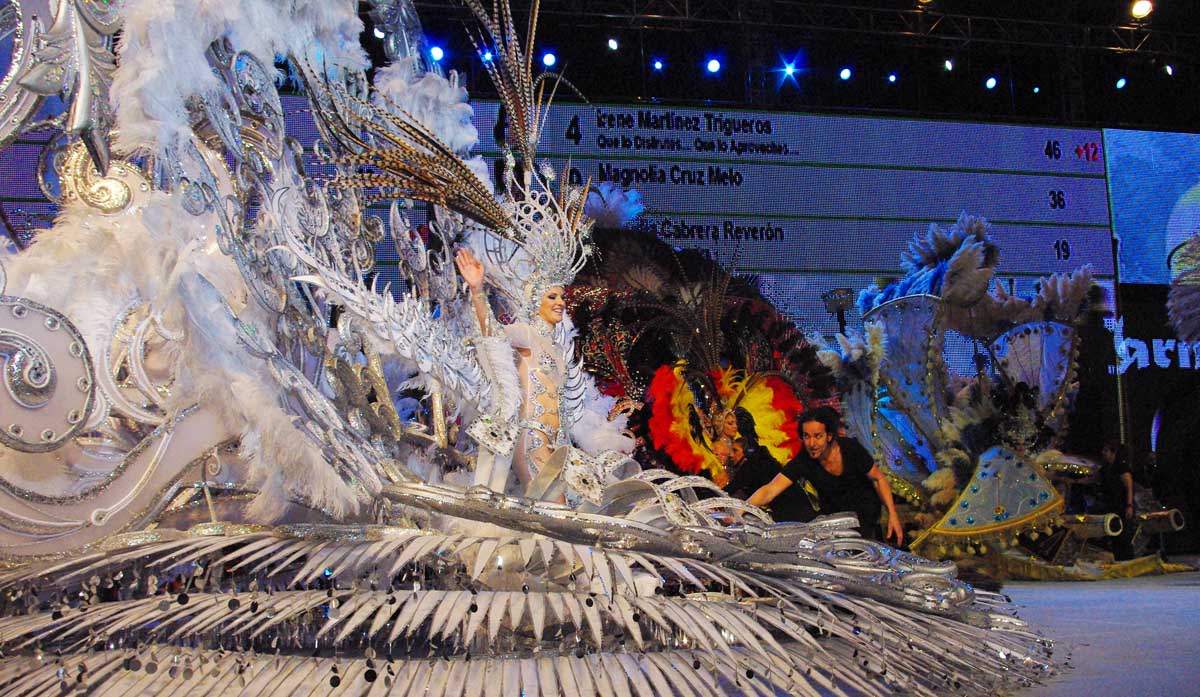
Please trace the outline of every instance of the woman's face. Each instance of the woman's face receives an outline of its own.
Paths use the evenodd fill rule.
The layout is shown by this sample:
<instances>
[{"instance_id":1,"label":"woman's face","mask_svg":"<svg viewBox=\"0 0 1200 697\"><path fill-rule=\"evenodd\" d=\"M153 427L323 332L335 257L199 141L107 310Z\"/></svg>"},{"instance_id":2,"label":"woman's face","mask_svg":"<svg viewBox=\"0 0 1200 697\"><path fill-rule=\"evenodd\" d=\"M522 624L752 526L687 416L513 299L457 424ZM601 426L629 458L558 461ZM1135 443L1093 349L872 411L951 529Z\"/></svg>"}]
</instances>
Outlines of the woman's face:
<instances>
[{"instance_id":1,"label":"woman's face","mask_svg":"<svg viewBox=\"0 0 1200 697\"><path fill-rule=\"evenodd\" d=\"M736 418L733 412L728 412L724 417L723 422L722 435L731 438L738 435L738 426Z\"/></svg>"},{"instance_id":2,"label":"woman's face","mask_svg":"<svg viewBox=\"0 0 1200 697\"><path fill-rule=\"evenodd\" d=\"M565 311L564 288L561 286L552 286L543 294L538 313L543 320L552 325L556 325L563 319Z\"/></svg>"}]
</instances>

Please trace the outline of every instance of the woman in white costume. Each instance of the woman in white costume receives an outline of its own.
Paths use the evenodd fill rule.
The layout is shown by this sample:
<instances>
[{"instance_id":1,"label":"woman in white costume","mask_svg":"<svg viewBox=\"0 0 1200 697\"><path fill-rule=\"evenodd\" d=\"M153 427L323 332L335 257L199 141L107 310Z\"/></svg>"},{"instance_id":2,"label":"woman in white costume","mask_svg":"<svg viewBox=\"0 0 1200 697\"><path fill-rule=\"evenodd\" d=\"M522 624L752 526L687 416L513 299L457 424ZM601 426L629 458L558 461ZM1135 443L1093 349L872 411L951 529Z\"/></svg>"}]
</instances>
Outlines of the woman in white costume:
<instances>
[{"instance_id":1,"label":"woman in white costume","mask_svg":"<svg viewBox=\"0 0 1200 697\"><path fill-rule=\"evenodd\" d=\"M512 463L521 486L527 488L557 448L569 445L569 439L563 426L563 392L568 373L570 357L554 339L556 329L563 320L565 314L564 285L551 285L542 289L531 283L531 299L526 304L525 316L518 321L505 325L498 323L490 309L484 288L485 267L468 248L457 251L456 264L469 289L472 303L482 336L495 336L501 332L515 351L521 395L518 428Z\"/></svg>"}]
</instances>

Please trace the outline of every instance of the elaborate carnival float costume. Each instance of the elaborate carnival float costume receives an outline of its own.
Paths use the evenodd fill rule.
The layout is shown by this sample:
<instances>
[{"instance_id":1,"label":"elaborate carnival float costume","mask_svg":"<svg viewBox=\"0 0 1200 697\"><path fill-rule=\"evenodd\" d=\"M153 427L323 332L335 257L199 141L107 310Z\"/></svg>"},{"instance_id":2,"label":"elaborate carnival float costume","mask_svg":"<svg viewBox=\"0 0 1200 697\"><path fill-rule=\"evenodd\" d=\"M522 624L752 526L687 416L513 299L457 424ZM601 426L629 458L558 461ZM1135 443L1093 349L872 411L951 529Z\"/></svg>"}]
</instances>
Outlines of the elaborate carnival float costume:
<instances>
[{"instance_id":1,"label":"elaborate carnival float costume","mask_svg":"<svg viewBox=\"0 0 1200 697\"><path fill-rule=\"evenodd\" d=\"M1040 279L1038 293L1028 298L1011 295L993 280L1000 256L985 220L963 214L955 224L916 235L902 259L906 277L883 287L871 286L858 296L866 331L861 336L838 336L838 345L819 354L836 376L844 414L851 429L886 470L896 492L910 503L918 529L910 548L935 558L961 559L992 576L1080 580L1100 577L1086 568L1071 569L1079 545L1064 544L1071 536L1082 539L1119 532L1121 523L1112 516L1063 516L1063 501L1050 478L1087 470L1088 462L1061 453L1070 408L1077 390L1078 320L1087 308L1091 267ZM975 376L954 376L943 358L944 337L952 331L977 343ZM1160 559L1114 572L1121 575L1165 569ZM1055 536L1051 545L1037 545L1040 536ZM1043 548L1041 558L1018 548Z\"/></svg>"},{"instance_id":2,"label":"elaborate carnival float costume","mask_svg":"<svg viewBox=\"0 0 1200 697\"><path fill-rule=\"evenodd\" d=\"M616 695L993 693L1036 681L1050 670L1047 645L1006 612L1000 599L956 581L953 568L861 540L850 518L829 518L816 525L777 526L735 501L694 496L703 481L649 470L623 480L570 449L545 498L451 483L489 455L463 438L495 426L495 456L517 429L547 433L500 368L517 371L509 341L478 330L449 251L478 232L533 254L539 233L522 228L521 200L496 198L449 142L461 121L434 122L429 113L460 113L464 96L452 79L391 75L392 98L366 92L354 2L124 3L118 7L66 1L49 8L26 3L4 7L21 40L4 93L4 140L29 126L41 94L66 89L72 110L49 125L80 136L54 142L63 212L31 248L11 257L3 323L6 356L0 530L3 547L0 688L6 695L95 694L243 694ZM470 2L485 27L480 44L493 52L495 75L528 164L540 119L528 54L518 44L507 2L490 11ZM376 294L359 282L387 228L363 209L376 197L427 201L436 207L429 248L394 207L390 227L408 280L405 292ZM317 150L334 174L308 176L297 143L288 137L270 64L283 55L308 93L322 136ZM392 50L419 44L409 4L373 4ZM390 395L399 379L425 390L429 424L401 421ZM556 231L587 231L569 190L549 218L529 221ZM336 332L328 331L323 306L331 301L345 307ZM541 201L552 195L531 179L522 195ZM570 356L563 350L564 395L572 394ZM746 525L725 528L717 519L744 512ZM516 486L493 469L485 480Z\"/></svg>"}]
</instances>

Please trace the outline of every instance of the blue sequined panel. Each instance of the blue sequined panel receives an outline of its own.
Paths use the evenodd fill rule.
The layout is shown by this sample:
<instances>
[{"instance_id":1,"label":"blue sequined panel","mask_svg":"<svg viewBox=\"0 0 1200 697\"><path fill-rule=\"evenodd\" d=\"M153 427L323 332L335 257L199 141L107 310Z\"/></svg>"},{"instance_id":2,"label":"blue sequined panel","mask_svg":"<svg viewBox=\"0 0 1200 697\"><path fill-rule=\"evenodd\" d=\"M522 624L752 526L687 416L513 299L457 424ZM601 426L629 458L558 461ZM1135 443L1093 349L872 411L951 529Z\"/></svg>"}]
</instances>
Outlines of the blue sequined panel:
<instances>
[{"instance_id":1,"label":"blue sequined panel","mask_svg":"<svg viewBox=\"0 0 1200 697\"><path fill-rule=\"evenodd\" d=\"M900 298L877 307L864 317L864 322L874 322L883 326L887 352L880 366L880 379L894 403L895 408L908 414L913 428L927 439L937 438L942 421L947 417L948 408L945 403L946 371L942 356L942 330L940 324L940 299L934 296L920 295Z\"/></svg>"},{"instance_id":2,"label":"blue sequined panel","mask_svg":"<svg viewBox=\"0 0 1200 697\"><path fill-rule=\"evenodd\" d=\"M965 532L1011 523L1047 512L1061 500L1050 482L1027 460L1018 454L1002 446L995 446L986 451L980 458L976 470L940 526L948 532Z\"/></svg>"}]
</instances>

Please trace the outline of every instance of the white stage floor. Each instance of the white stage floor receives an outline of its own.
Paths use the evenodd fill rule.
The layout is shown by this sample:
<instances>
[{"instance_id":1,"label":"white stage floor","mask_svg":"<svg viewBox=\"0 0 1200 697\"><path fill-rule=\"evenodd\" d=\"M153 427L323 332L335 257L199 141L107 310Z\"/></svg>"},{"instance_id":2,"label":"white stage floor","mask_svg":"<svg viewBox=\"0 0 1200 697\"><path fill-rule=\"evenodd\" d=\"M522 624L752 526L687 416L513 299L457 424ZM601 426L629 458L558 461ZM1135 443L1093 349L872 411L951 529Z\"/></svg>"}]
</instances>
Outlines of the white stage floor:
<instances>
[{"instance_id":1,"label":"white stage floor","mask_svg":"<svg viewBox=\"0 0 1200 697\"><path fill-rule=\"evenodd\" d=\"M1055 655L1073 666L1046 684L1020 694L1030 697L1119 697L1200 696L1200 572L1100 582L1044 583L1018 582L1005 584L1002 592L1011 596L1022 618L1040 628L1046 636L1056 639Z\"/></svg>"}]
</instances>

